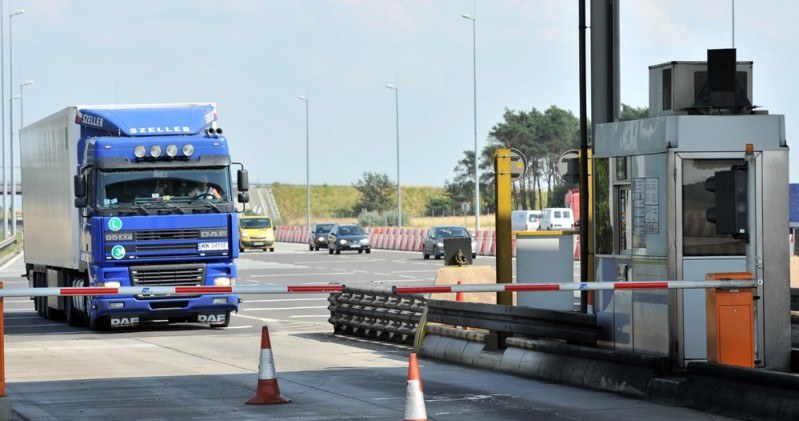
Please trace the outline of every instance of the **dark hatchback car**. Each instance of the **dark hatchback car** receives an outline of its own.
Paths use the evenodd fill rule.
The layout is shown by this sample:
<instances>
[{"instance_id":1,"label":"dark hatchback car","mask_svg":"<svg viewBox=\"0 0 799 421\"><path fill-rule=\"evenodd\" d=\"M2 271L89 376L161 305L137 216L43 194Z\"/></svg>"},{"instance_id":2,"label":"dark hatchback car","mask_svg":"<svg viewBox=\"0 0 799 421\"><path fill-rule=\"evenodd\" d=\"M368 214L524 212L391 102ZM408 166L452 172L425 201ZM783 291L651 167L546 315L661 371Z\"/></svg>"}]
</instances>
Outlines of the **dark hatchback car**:
<instances>
[{"instance_id":1,"label":"dark hatchback car","mask_svg":"<svg viewBox=\"0 0 799 421\"><path fill-rule=\"evenodd\" d=\"M469 238L471 242L472 259L476 258L476 243L468 231L464 227L458 226L434 226L427 233L424 240L422 253L424 259L428 259L432 256L439 260L444 254L444 238Z\"/></svg>"},{"instance_id":2,"label":"dark hatchback car","mask_svg":"<svg viewBox=\"0 0 799 421\"><path fill-rule=\"evenodd\" d=\"M365 251L368 255L371 251L371 245L368 237L368 233L362 229L358 224L336 224L331 229L327 236L329 254L339 254L343 250L357 250L359 254Z\"/></svg>"},{"instance_id":3,"label":"dark hatchback car","mask_svg":"<svg viewBox=\"0 0 799 421\"><path fill-rule=\"evenodd\" d=\"M309 250L313 251L318 250L322 247L327 247L327 235L331 229L335 224L333 223L315 223L311 228L308 238Z\"/></svg>"}]
</instances>

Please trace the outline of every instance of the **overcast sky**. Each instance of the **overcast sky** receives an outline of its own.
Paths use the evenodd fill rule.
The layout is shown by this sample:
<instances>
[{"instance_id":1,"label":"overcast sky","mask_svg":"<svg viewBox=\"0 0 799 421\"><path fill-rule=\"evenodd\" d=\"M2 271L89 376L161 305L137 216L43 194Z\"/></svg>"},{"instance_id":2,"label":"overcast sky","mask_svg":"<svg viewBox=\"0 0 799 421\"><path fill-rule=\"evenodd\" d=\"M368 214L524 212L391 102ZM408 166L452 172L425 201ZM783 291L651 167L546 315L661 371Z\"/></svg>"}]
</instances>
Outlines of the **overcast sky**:
<instances>
[{"instance_id":1,"label":"overcast sky","mask_svg":"<svg viewBox=\"0 0 799 421\"><path fill-rule=\"evenodd\" d=\"M476 16L478 144L482 150L491 127L500 121L505 107L516 110L545 109L553 105L579 113L577 0L288 0L276 1L212 0L129 1L101 0L3 0L5 17L18 8L26 12L13 18L13 90L16 95L23 80L35 80L35 84L24 88L24 119L29 123L71 105L209 101L217 103L220 124L230 142L234 161L242 161L250 171L251 181L305 184L305 105L296 95L310 98L310 184L348 185L357 181L365 171L384 173L396 182L397 170L394 92L384 86L389 82L399 87L400 178L403 185L444 185L464 151L474 149L472 23L460 15ZM648 66L674 60L705 60L708 48L728 48L732 46L731 0L622 0L621 5L621 102L640 107L648 106ZM735 2L735 41L739 60L754 60L753 102L776 114L785 114L787 138L792 147L790 180L799 183L794 138L799 129L799 91L797 57L799 53L799 2L788 0L739 0Z\"/></svg>"}]
</instances>

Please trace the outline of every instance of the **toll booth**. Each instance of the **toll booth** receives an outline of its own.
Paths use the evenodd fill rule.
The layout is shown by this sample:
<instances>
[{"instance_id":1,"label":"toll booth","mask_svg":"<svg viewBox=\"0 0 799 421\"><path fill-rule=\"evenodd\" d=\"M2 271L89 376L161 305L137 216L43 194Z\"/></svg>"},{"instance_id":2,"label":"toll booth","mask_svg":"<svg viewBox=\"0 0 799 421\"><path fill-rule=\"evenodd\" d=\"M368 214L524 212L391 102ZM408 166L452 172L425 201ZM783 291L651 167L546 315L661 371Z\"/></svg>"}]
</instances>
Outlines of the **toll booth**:
<instances>
[{"instance_id":1,"label":"toll booth","mask_svg":"<svg viewBox=\"0 0 799 421\"><path fill-rule=\"evenodd\" d=\"M752 106L752 62L737 62L734 50L710 50L707 62L672 62L650 67L650 101L649 118L596 125L594 144L595 279L601 282L664 280L703 280L708 272L747 272L747 249L754 251L755 276L764 282L754 292L754 366L790 371L790 305L788 223L788 155L783 116L769 114ZM706 320L706 291L699 289L672 290L598 291L595 297L598 323L604 328L602 344L611 348L671 357L674 366L685 367L688 362L708 359ZM749 196L754 201L717 206L716 174L742 168L754 177L754 194ZM754 213L754 231L736 231L736 235L717 233L716 214L733 209L746 215ZM746 145L751 145L752 158L745 160Z\"/></svg>"}]
</instances>

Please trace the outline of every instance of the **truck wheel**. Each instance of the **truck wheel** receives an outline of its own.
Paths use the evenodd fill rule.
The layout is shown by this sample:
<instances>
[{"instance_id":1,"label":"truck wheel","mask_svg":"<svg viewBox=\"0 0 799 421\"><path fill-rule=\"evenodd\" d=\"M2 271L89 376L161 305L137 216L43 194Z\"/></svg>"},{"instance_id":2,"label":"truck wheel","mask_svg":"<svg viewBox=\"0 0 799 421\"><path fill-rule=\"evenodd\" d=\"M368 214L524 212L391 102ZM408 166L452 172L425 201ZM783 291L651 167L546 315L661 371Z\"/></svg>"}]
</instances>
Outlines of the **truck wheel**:
<instances>
[{"instance_id":1,"label":"truck wheel","mask_svg":"<svg viewBox=\"0 0 799 421\"><path fill-rule=\"evenodd\" d=\"M67 323L71 326L82 326L82 314L78 311L73 302L76 297L66 297L65 304L65 308L64 312Z\"/></svg>"},{"instance_id":2,"label":"truck wheel","mask_svg":"<svg viewBox=\"0 0 799 421\"><path fill-rule=\"evenodd\" d=\"M104 316L102 317L98 317L90 321L90 326L93 330L98 331L105 331L110 329L110 320L108 316Z\"/></svg>"},{"instance_id":3,"label":"truck wheel","mask_svg":"<svg viewBox=\"0 0 799 421\"><path fill-rule=\"evenodd\" d=\"M229 326L231 318L231 311L226 311L225 316L225 322L223 323L218 324L214 324L208 325L212 328L226 328Z\"/></svg>"}]
</instances>

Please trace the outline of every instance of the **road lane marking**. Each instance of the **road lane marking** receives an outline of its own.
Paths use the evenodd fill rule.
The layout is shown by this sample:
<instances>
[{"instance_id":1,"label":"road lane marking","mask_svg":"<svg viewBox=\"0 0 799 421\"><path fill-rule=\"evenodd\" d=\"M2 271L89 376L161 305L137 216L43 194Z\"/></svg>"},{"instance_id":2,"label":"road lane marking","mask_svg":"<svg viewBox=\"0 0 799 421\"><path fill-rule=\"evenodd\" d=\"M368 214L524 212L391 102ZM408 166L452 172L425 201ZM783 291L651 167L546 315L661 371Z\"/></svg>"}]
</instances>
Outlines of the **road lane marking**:
<instances>
[{"instance_id":1,"label":"road lane marking","mask_svg":"<svg viewBox=\"0 0 799 421\"><path fill-rule=\"evenodd\" d=\"M280 311L293 310L297 310L304 309L302 310L311 309L327 309L329 306L300 306L298 307L289 307L267 308L244 308L243 311Z\"/></svg>"},{"instance_id":2,"label":"road lane marking","mask_svg":"<svg viewBox=\"0 0 799 421\"><path fill-rule=\"evenodd\" d=\"M281 302L304 301L314 301L327 300L327 297L319 297L315 298L304 298L282 299L276 299L254 300L245 300L244 303L253 303L276 302Z\"/></svg>"},{"instance_id":3,"label":"road lane marking","mask_svg":"<svg viewBox=\"0 0 799 421\"><path fill-rule=\"evenodd\" d=\"M437 270L435 269L428 269L426 270L408 270L392 271L391 273L395 274L404 273L417 273L430 272L434 272Z\"/></svg>"},{"instance_id":4,"label":"road lane marking","mask_svg":"<svg viewBox=\"0 0 799 421\"><path fill-rule=\"evenodd\" d=\"M329 315L292 315L291 318L329 318Z\"/></svg>"},{"instance_id":5,"label":"road lane marking","mask_svg":"<svg viewBox=\"0 0 799 421\"><path fill-rule=\"evenodd\" d=\"M293 277L300 276L318 276L322 275L329 276L332 274L330 273L304 273L300 274L270 274L252 275L249 276L253 278L270 277L282 277L295 276ZM335 272L334 275L343 275L354 274L354 272Z\"/></svg>"},{"instance_id":6,"label":"road lane marking","mask_svg":"<svg viewBox=\"0 0 799 421\"><path fill-rule=\"evenodd\" d=\"M15 257L11 258L8 262L7 261L4 265L0 266L0 271L4 270L9 266L14 263L21 258L24 254L25 253L19 253Z\"/></svg>"}]
</instances>

